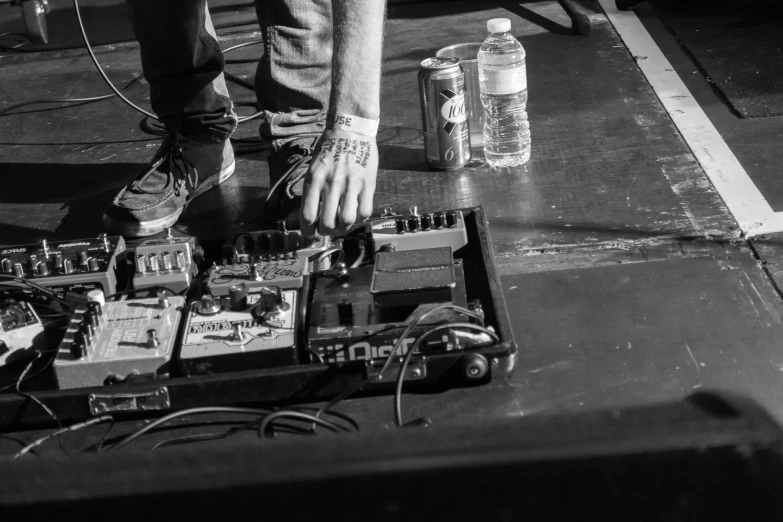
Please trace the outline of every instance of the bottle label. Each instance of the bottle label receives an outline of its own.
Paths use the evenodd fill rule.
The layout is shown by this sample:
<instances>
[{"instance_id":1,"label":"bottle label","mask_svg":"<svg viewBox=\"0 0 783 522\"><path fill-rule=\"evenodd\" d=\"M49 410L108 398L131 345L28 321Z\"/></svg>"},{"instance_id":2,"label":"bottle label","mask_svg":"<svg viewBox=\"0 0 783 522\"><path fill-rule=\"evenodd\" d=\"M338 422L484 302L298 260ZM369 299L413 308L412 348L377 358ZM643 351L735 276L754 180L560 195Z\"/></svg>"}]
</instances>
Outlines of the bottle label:
<instances>
[{"instance_id":1,"label":"bottle label","mask_svg":"<svg viewBox=\"0 0 783 522\"><path fill-rule=\"evenodd\" d=\"M527 86L526 75L526 68L524 64L522 66L508 69L494 69L486 68L481 71L484 77L483 87L486 94L495 94L499 95L516 93L526 90Z\"/></svg>"}]
</instances>

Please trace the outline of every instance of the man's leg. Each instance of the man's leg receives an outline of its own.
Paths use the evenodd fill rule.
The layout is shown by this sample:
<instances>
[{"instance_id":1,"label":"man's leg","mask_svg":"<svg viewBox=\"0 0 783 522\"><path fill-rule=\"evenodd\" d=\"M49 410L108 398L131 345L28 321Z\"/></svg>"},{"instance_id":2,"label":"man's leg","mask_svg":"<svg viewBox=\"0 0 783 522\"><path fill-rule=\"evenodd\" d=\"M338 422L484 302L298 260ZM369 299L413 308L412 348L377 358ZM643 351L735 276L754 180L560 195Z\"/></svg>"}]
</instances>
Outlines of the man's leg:
<instances>
[{"instance_id":1,"label":"man's leg","mask_svg":"<svg viewBox=\"0 0 783 522\"><path fill-rule=\"evenodd\" d=\"M267 215L287 216L300 205L303 181L314 144L323 131L329 102L332 79L332 46L333 38L331 0L256 0L256 7L266 49L256 74L257 96L265 112L260 129L261 134L270 144L270 190L266 207Z\"/></svg>"},{"instance_id":2,"label":"man's leg","mask_svg":"<svg viewBox=\"0 0 783 522\"><path fill-rule=\"evenodd\" d=\"M237 122L223 76L224 59L217 42L205 0L127 0L135 33L140 45L143 71L149 84L152 108L169 133L148 169L120 193L106 210L103 221L110 231L130 236L144 236L154 234L174 224L190 200L228 178L234 171L234 158L228 137L236 127Z\"/></svg>"}]
</instances>

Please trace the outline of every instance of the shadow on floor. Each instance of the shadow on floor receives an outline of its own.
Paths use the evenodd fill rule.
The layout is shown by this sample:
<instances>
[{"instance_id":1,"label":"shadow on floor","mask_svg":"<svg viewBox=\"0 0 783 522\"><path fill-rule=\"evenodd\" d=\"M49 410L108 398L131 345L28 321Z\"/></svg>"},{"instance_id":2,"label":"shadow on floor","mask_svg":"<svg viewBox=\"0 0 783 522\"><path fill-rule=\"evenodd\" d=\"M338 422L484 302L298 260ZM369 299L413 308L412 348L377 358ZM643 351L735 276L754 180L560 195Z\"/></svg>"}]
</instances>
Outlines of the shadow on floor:
<instances>
[{"instance_id":1,"label":"shadow on floor","mask_svg":"<svg viewBox=\"0 0 783 522\"><path fill-rule=\"evenodd\" d=\"M0 224L0 241L7 244L28 242L38 237L76 238L89 236L102 232L102 212L120 189L138 174L143 165L132 163L104 164L3 163L0 179L3 189L0 193L0 205L24 205L24 216L16 216L11 223ZM51 211L57 206L66 213L53 232L49 226L52 222Z\"/></svg>"}]
</instances>

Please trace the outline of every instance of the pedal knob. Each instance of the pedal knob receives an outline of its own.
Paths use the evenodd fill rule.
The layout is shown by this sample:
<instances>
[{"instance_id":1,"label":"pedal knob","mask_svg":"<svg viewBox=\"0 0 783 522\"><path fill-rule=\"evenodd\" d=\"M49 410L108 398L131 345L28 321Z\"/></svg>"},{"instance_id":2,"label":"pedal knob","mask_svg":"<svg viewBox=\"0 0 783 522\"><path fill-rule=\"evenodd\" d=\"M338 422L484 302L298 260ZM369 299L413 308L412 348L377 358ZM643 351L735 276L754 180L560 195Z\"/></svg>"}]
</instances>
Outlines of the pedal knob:
<instances>
[{"instance_id":1,"label":"pedal knob","mask_svg":"<svg viewBox=\"0 0 783 522\"><path fill-rule=\"evenodd\" d=\"M136 266L136 274L145 274L147 270L147 265L145 256L142 254L138 254L135 256Z\"/></svg>"},{"instance_id":2,"label":"pedal knob","mask_svg":"<svg viewBox=\"0 0 783 522\"><path fill-rule=\"evenodd\" d=\"M79 328L79 333L81 334L84 343L87 348L91 347L93 343L93 337L95 333L95 328L88 322L82 322ZM83 320L87 321L86 316Z\"/></svg>"},{"instance_id":3,"label":"pedal knob","mask_svg":"<svg viewBox=\"0 0 783 522\"><path fill-rule=\"evenodd\" d=\"M246 235L241 235L236 238L235 246L236 252L240 254L243 254L248 252Z\"/></svg>"},{"instance_id":4,"label":"pedal knob","mask_svg":"<svg viewBox=\"0 0 783 522\"><path fill-rule=\"evenodd\" d=\"M432 222L432 219L430 214L424 214L420 216L420 227L422 231L426 231L430 230Z\"/></svg>"},{"instance_id":5,"label":"pedal knob","mask_svg":"<svg viewBox=\"0 0 783 522\"><path fill-rule=\"evenodd\" d=\"M100 267L99 260L93 257L89 259L88 263L88 267L89 271L94 272L100 271Z\"/></svg>"},{"instance_id":6,"label":"pedal knob","mask_svg":"<svg viewBox=\"0 0 783 522\"><path fill-rule=\"evenodd\" d=\"M62 269L63 263L64 258L61 252L56 252L50 256L54 259L53 260L54 265L58 270Z\"/></svg>"},{"instance_id":7,"label":"pedal knob","mask_svg":"<svg viewBox=\"0 0 783 522\"><path fill-rule=\"evenodd\" d=\"M78 252L78 258L80 265L86 267L88 263L89 257L88 252L83 250Z\"/></svg>"},{"instance_id":8,"label":"pedal knob","mask_svg":"<svg viewBox=\"0 0 783 522\"><path fill-rule=\"evenodd\" d=\"M74 272L75 270L73 266L73 261L72 263L71 259L65 258L62 263L62 272L65 274L70 274Z\"/></svg>"},{"instance_id":9,"label":"pedal knob","mask_svg":"<svg viewBox=\"0 0 783 522\"><path fill-rule=\"evenodd\" d=\"M87 302L88 312L95 315L99 317L103 315L102 310L102 306L100 302L96 301Z\"/></svg>"},{"instance_id":10,"label":"pedal knob","mask_svg":"<svg viewBox=\"0 0 783 522\"><path fill-rule=\"evenodd\" d=\"M158 308L162 309L166 309L170 307L170 302L168 298L163 291L159 291L158 294Z\"/></svg>"},{"instance_id":11,"label":"pedal knob","mask_svg":"<svg viewBox=\"0 0 783 522\"><path fill-rule=\"evenodd\" d=\"M198 313L202 315L215 315L221 311L221 306L217 303L212 295L208 294L203 296L202 296L201 300L197 309Z\"/></svg>"},{"instance_id":12,"label":"pedal knob","mask_svg":"<svg viewBox=\"0 0 783 522\"><path fill-rule=\"evenodd\" d=\"M174 268L180 270L184 270L187 268L187 264L184 252L182 251L176 251L174 257Z\"/></svg>"},{"instance_id":13,"label":"pedal knob","mask_svg":"<svg viewBox=\"0 0 783 522\"><path fill-rule=\"evenodd\" d=\"M237 251L233 245L223 245L221 249L221 256L225 262L229 264L233 264L237 256Z\"/></svg>"},{"instance_id":14,"label":"pedal knob","mask_svg":"<svg viewBox=\"0 0 783 522\"><path fill-rule=\"evenodd\" d=\"M245 307L247 303L246 296L247 298L247 288L244 283L240 285L234 285L229 288L229 299L230 307L235 310L241 309Z\"/></svg>"},{"instance_id":15,"label":"pedal knob","mask_svg":"<svg viewBox=\"0 0 783 522\"><path fill-rule=\"evenodd\" d=\"M82 335L80 332L76 332L74 336L74 340L70 346L70 353L74 359L84 359L87 355L87 349Z\"/></svg>"},{"instance_id":16,"label":"pedal knob","mask_svg":"<svg viewBox=\"0 0 783 522\"><path fill-rule=\"evenodd\" d=\"M21 263L15 263L13 266L14 275L17 277L22 278L25 276L25 272L23 267Z\"/></svg>"},{"instance_id":17,"label":"pedal knob","mask_svg":"<svg viewBox=\"0 0 783 522\"><path fill-rule=\"evenodd\" d=\"M35 272L37 276L46 276L50 274L50 271L46 262L40 262L36 265L36 269Z\"/></svg>"},{"instance_id":18,"label":"pedal knob","mask_svg":"<svg viewBox=\"0 0 783 522\"><path fill-rule=\"evenodd\" d=\"M3 258L0 262L0 266L2 270L2 272L7 273L11 273L12 271L12 265L11 261L7 258Z\"/></svg>"},{"instance_id":19,"label":"pedal knob","mask_svg":"<svg viewBox=\"0 0 783 522\"><path fill-rule=\"evenodd\" d=\"M160 261L158 255L155 253L151 253L147 255L149 271L155 273L160 272Z\"/></svg>"},{"instance_id":20,"label":"pedal knob","mask_svg":"<svg viewBox=\"0 0 783 522\"><path fill-rule=\"evenodd\" d=\"M450 211L446 213L446 221L445 226L448 228L452 228L456 227L457 223L457 216L456 212L452 211Z\"/></svg>"},{"instance_id":21,"label":"pedal knob","mask_svg":"<svg viewBox=\"0 0 783 522\"><path fill-rule=\"evenodd\" d=\"M158 339L157 331L155 329L151 329L147 331L147 348L157 348L160 343Z\"/></svg>"},{"instance_id":22,"label":"pedal knob","mask_svg":"<svg viewBox=\"0 0 783 522\"><path fill-rule=\"evenodd\" d=\"M410 231L411 232L415 232L419 230L420 228L420 217L417 215L411 215L408 219L408 227Z\"/></svg>"},{"instance_id":23,"label":"pedal knob","mask_svg":"<svg viewBox=\"0 0 783 522\"><path fill-rule=\"evenodd\" d=\"M38 263L36 254L32 254L28 256L28 258L29 266L31 271L35 272Z\"/></svg>"},{"instance_id":24,"label":"pedal knob","mask_svg":"<svg viewBox=\"0 0 783 522\"><path fill-rule=\"evenodd\" d=\"M100 328L100 319L98 313L92 309L88 309L86 316L87 316L89 322L96 331Z\"/></svg>"},{"instance_id":25,"label":"pedal knob","mask_svg":"<svg viewBox=\"0 0 783 522\"><path fill-rule=\"evenodd\" d=\"M440 229L444 227L444 225L445 217L443 212L438 212L434 214L433 215L433 225L435 229Z\"/></svg>"},{"instance_id":26,"label":"pedal knob","mask_svg":"<svg viewBox=\"0 0 783 522\"><path fill-rule=\"evenodd\" d=\"M172 269L172 261L171 256L169 252L162 252L160 256L161 257L162 269L165 271L171 271Z\"/></svg>"},{"instance_id":27,"label":"pedal knob","mask_svg":"<svg viewBox=\"0 0 783 522\"><path fill-rule=\"evenodd\" d=\"M396 232L399 234L403 234L406 232L407 226L407 222L405 218L398 218L395 220Z\"/></svg>"},{"instance_id":28,"label":"pedal knob","mask_svg":"<svg viewBox=\"0 0 783 522\"><path fill-rule=\"evenodd\" d=\"M271 234L265 233L260 236L259 241L259 250L263 251L267 251L271 249Z\"/></svg>"},{"instance_id":29,"label":"pedal knob","mask_svg":"<svg viewBox=\"0 0 783 522\"><path fill-rule=\"evenodd\" d=\"M387 217L395 215L392 207L385 207L382 214L382 217Z\"/></svg>"}]
</instances>

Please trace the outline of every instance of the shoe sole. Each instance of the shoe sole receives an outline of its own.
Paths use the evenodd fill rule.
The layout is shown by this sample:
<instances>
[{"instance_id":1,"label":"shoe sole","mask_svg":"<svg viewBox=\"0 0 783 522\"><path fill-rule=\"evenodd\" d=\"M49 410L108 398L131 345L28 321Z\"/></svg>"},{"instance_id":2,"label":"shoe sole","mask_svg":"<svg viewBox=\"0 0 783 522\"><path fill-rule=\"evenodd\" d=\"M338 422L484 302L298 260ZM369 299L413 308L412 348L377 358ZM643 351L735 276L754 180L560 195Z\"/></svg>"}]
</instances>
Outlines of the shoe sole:
<instances>
[{"instance_id":1,"label":"shoe sole","mask_svg":"<svg viewBox=\"0 0 783 522\"><path fill-rule=\"evenodd\" d=\"M156 234L174 225L184 211L184 207L179 209L171 215L153 220L134 222L128 222L115 219L105 214L103 216L103 223L106 230L126 237L144 237ZM235 170L235 159L231 164L222 170L218 175L214 175L208 179L192 194L188 200L188 204L196 198L212 188L222 183L231 177Z\"/></svg>"}]
</instances>

